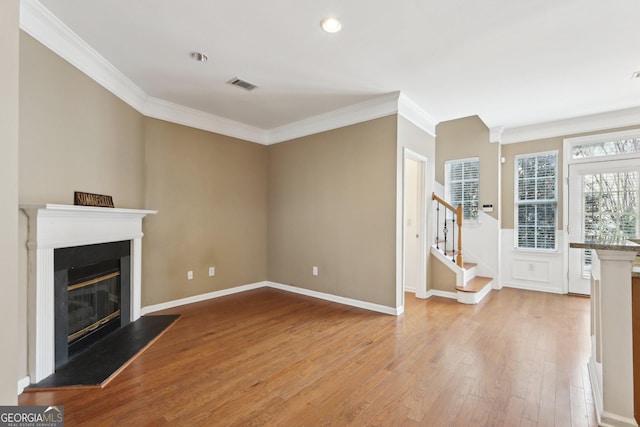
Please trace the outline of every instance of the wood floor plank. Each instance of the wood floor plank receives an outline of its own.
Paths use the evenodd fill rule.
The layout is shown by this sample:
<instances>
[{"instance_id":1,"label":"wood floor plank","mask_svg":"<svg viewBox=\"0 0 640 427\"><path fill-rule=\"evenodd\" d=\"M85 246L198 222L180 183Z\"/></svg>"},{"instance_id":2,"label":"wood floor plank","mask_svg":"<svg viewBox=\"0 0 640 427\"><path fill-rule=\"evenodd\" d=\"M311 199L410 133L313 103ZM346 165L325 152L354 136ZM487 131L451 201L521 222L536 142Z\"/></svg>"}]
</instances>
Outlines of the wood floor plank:
<instances>
[{"instance_id":1,"label":"wood floor plank","mask_svg":"<svg viewBox=\"0 0 640 427\"><path fill-rule=\"evenodd\" d=\"M65 426L77 426L306 426L385 425L428 426L596 426L595 413L586 365L589 357L589 299L508 289L492 292L478 305L468 306L437 297L422 301L407 293L405 313L397 318L272 289L261 289L163 311L158 314L182 314L180 321L102 389L81 392L66 390L21 394L20 405L65 405Z\"/></svg>"}]
</instances>

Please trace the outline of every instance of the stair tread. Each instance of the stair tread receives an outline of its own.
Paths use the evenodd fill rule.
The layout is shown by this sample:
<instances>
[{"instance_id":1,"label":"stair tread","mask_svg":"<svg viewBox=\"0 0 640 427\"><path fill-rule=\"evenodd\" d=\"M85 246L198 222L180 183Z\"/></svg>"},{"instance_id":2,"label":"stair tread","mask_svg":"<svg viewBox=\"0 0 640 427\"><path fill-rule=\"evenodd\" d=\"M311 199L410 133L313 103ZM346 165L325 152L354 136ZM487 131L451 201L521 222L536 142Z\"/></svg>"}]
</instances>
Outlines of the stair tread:
<instances>
[{"instance_id":1,"label":"stair tread","mask_svg":"<svg viewBox=\"0 0 640 427\"><path fill-rule=\"evenodd\" d=\"M493 280L492 278L480 276L476 276L467 282L464 287L456 287L456 290L463 292L469 292L476 293L482 291L487 284Z\"/></svg>"},{"instance_id":2,"label":"stair tread","mask_svg":"<svg viewBox=\"0 0 640 427\"><path fill-rule=\"evenodd\" d=\"M475 263L468 262L464 262L463 264L463 268L465 269L469 269L474 267L478 265Z\"/></svg>"}]
</instances>

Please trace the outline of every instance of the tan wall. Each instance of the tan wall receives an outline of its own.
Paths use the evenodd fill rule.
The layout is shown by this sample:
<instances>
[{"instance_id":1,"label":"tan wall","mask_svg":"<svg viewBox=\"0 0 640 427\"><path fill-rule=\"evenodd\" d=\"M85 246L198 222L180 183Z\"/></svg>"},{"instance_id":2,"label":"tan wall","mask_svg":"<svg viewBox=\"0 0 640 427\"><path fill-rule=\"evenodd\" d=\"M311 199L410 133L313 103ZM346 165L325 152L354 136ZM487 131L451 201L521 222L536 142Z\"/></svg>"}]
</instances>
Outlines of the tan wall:
<instances>
[{"instance_id":1,"label":"tan wall","mask_svg":"<svg viewBox=\"0 0 640 427\"><path fill-rule=\"evenodd\" d=\"M0 353L0 405L17 405L16 389L18 376L18 357L17 349L19 345L18 331L15 325L19 323L18 312L18 258L16 249L18 244L18 109L19 55L19 0L5 0L0 3L0 53L2 57L2 66L0 66L0 145L2 152L0 159L0 237L0 282L2 286L2 298L0 298L0 334L3 349Z\"/></svg>"},{"instance_id":2,"label":"tan wall","mask_svg":"<svg viewBox=\"0 0 640 427\"><path fill-rule=\"evenodd\" d=\"M144 203L144 159L143 116L111 93L25 33L20 33L20 203L52 203L73 204L73 191L82 191L112 195L117 208L141 208Z\"/></svg>"},{"instance_id":3,"label":"tan wall","mask_svg":"<svg viewBox=\"0 0 640 427\"><path fill-rule=\"evenodd\" d=\"M475 157L480 157L480 173L479 200L481 210L483 204L493 204L493 212L487 214L499 220L499 189L500 147L498 143L490 143L490 131L478 116L473 116L439 123L436 129L436 163L435 180L445 186L445 161Z\"/></svg>"},{"instance_id":4,"label":"tan wall","mask_svg":"<svg viewBox=\"0 0 640 427\"><path fill-rule=\"evenodd\" d=\"M456 274L439 260L432 256L431 257L431 276L430 289L456 293Z\"/></svg>"},{"instance_id":5,"label":"tan wall","mask_svg":"<svg viewBox=\"0 0 640 427\"><path fill-rule=\"evenodd\" d=\"M268 276L269 280L276 282L388 306L395 307L396 291L396 157L397 119L394 115L269 146ZM312 266L319 266L319 277L312 276Z\"/></svg>"},{"instance_id":6,"label":"tan wall","mask_svg":"<svg viewBox=\"0 0 640 427\"><path fill-rule=\"evenodd\" d=\"M160 212L145 219L145 236L143 240L143 306L169 301L231 287L264 281L267 276L266 240L267 234L267 175L268 147L153 119L146 118L146 207ZM215 277L208 277L208 266L215 266ZM187 280L188 270L194 271L194 280Z\"/></svg>"},{"instance_id":7,"label":"tan wall","mask_svg":"<svg viewBox=\"0 0 640 427\"><path fill-rule=\"evenodd\" d=\"M72 204L74 190L112 195L117 207L140 208L144 207L144 159L143 116L75 68L25 33L20 33L20 95L19 203L49 203ZM27 261L26 263L27 216L21 213L19 230L20 284L19 323L20 377L26 375Z\"/></svg>"},{"instance_id":8,"label":"tan wall","mask_svg":"<svg viewBox=\"0 0 640 427\"><path fill-rule=\"evenodd\" d=\"M579 134L574 134L551 138L523 142L510 144L505 144L501 146L501 156L505 158L505 162L503 165L501 182L502 188L502 210L501 227L505 229L514 229L514 208L515 204L514 195L514 176L515 155L532 154L540 152L558 150L558 229L562 230L564 226L562 225L563 211L563 164L563 140L566 138L621 131L630 130L639 128L640 127L626 127Z\"/></svg>"}]
</instances>

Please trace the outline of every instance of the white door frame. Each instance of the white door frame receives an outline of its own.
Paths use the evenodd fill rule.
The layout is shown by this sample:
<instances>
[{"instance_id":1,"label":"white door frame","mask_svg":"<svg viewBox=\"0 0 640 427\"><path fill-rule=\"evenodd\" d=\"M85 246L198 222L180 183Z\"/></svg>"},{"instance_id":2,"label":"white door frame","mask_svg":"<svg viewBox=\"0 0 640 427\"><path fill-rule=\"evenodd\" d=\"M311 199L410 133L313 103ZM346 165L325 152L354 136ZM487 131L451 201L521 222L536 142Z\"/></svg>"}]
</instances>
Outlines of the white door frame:
<instances>
[{"instance_id":1,"label":"white door frame","mask_svg":"<svg viewBox=\"0 0 640 427\"><path fill-rule=\"evenodd\" d=\"M624 154L620 155L596 157L585 159L573 159L572 151L575 145L603 142L624 138L632 138L640 136L640 130L635 130L615 132L568 138L563 139L563 229L563 263L566 274L563 278L563 293L568 293L569 287L569 230L570 226L569 219L569 201L571 188L569 184L569 165L588 164L594 165L600 163L604 164L621 160L632 159L640 160L640 155L636 154Z\"/></svg>"},{"instance_id":2,"label":"white door frame","mask_svg":"<svg viewBox=\"0 0 640 427\"><path fill-rule=\"evenodd\" d=\"M404 295L406 259L404 238L405 234L405 177L406 159L410 159L418 163L419 197L417 201L419 213L418 215L420 222L417 227L419 236L418 241L420 262L419 262L416 288L415 292L417 298L426 298L426 279L427 271L426 266L428 253L427 240L427 200L428 198L426 194L427 184L426 180L427 158L405 147L403 152L402 189L402 290L402 294ZM404 307L404 296L402 300Z\"/></svg>"}]
</instances>

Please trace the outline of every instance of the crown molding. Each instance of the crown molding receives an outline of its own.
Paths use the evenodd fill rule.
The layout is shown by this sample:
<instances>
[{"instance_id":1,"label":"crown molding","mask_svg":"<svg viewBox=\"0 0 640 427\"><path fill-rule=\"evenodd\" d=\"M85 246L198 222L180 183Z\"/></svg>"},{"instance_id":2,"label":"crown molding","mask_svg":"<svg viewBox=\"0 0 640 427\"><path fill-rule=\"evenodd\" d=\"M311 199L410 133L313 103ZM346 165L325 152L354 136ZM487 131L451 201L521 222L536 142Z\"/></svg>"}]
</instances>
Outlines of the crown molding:
<instances>
[{"instance_id":1,"label":"crown molding","mask_svg":"<svg viewBox=\"0 0 640 427\"><path fill-rule=\"evenodd\" d=\"M266 142L266 131L221 117L148 96L145 92L123 74L36 0L21 0L20 28L119 98L143 115L250 141L263 144Z\"/></svg>"},{"instance_id":2,"label":"crown molding","mask_svg":"<svg viewBox=\"0 0 640 427\"><path fill-rule=\"evenodd\" d=\"M387 116L398 112L398 103L399 91L388 94L322 114L314 116L269 130L269 132L267 144L273 144L350 125Z\"/></svg>"},{"instance_id":3,"label":"crown molding","mask_svg":"<svg viewBox=\"0 0 640 427\"><path fill-rule=\"evenodd\" d=\"M194 109L153 97L147 97L147 100L141 112L145 116L159 119L178 124L256 143L265 145L268 141L268 131L239 122Z\"/></svg>"},{"instance_id":4,"label":"crown molding","mask_svg":"<svg viewBox=\"0 0 640 427\"><path fill-rule=\"evenodd\" d=\"M149 96L90 46L40 3L36 0L21 0L20 28L143 115L261 144L269 144L299 137L389 115L397 112L398 93L389 94L361 103L269 130L259 128L201 111Z\"/></svg>"},{"instance_id":5,"label":"crown molding","mask_svg":"<svg viewBox=\"0 0 640 427\"><path fill-rule=\"evenodd\" d=\"M411 122L418 127L434 137L436 136L436 126L438 121L431 116L404 94L400 92L398 103L398 114Z\"/></svg>"},{"instance_id":6,"label":"crown molding","mask_svg":"<svg viewBox=\"0 0 640 427\"><path fill-rule=\"evenodd\" d=\"M143 115L224 135L266 145L297 138L398 113L434 137L436 121L407 97L397 92L386 94L367 101L308 118L272 129L262 129L239 122L149 96L140 88L84 41L37 0L20 0L20 28Z\"/></svg>"},{"instance_id":7,"label":"crown molding","mask_svg":"<svg viewBox=\"0 0 640 427\"><path fill-rule=\"evenodd\" d=\"M20 0L20 28L94 80L106 89L117 96L130 106L139 111L143 110L147 97L146 93L125 76L103 57L78 36L53 14L36 0Z\"/></svg>"},{"instance_id":8,"label":"crown molding","mask_svg":"<svg viewBox=\"0 0 640 427\"><path fill-rule=\"evenodd\" d=\"M625 109L590 115L568 119L534 124L520 127L506 128L503 133L501 143L507 144L563 136L567 136L590 132L614 129L623 127L640 125L640 107Z\"/></svg>"},{"instance_id":9,"label":"crown molding","mask_svg":"<svg viewBox=\"0 0 640 427\"><path fill-rule=\"evenodd\" d=\"M501 143L502 141L502 136L504 131L504 127L499 126L497 127L493 127L489 129L490 133L490 143Z\"/></svg>"}]
</instances>

